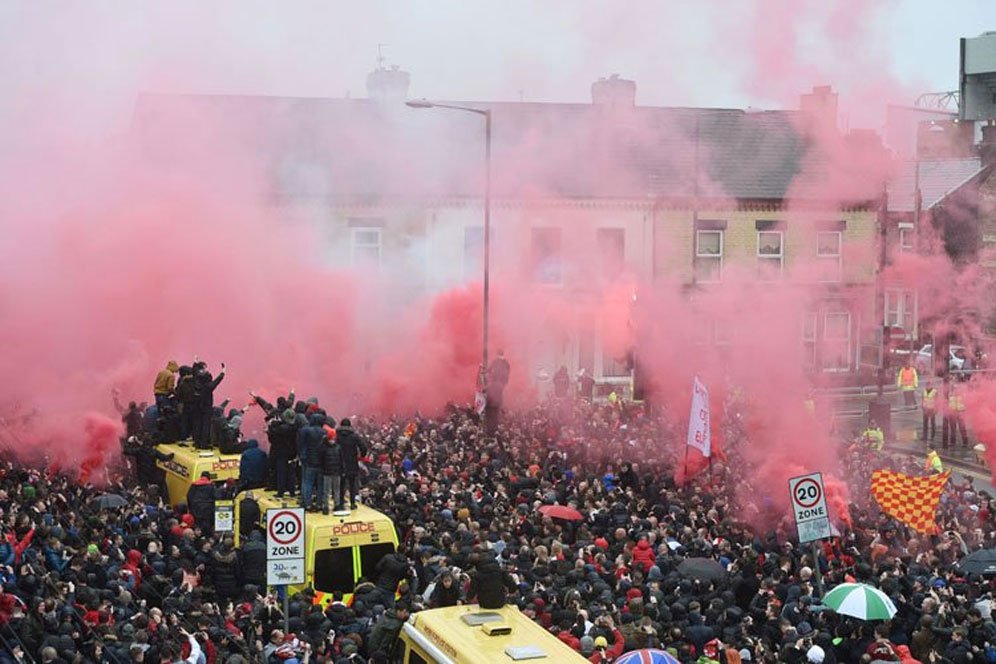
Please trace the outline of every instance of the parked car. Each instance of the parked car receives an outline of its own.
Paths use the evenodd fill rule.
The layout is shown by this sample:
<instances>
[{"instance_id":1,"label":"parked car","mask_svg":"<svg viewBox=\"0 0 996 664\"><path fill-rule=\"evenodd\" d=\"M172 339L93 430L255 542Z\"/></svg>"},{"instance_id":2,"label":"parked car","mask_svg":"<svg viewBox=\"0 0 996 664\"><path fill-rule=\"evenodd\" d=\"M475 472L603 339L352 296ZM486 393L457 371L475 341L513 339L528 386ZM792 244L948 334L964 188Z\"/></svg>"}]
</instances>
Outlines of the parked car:
<instances>
[{"instance_id":1,"label":"parked car","mask_svg":"<svg viewBox=\"0 0 996 664\"><path fill-rule=\"evenodd\" d=\"M969 370L973 368L972 362L967 355L965 347L957 345L949 345L949 362L948 371L954 371ZM914 360L916 368L921 372L932 370L934 363L934 350L932 344L926 344L917 353Z\"/></svg>"}]
</instances>

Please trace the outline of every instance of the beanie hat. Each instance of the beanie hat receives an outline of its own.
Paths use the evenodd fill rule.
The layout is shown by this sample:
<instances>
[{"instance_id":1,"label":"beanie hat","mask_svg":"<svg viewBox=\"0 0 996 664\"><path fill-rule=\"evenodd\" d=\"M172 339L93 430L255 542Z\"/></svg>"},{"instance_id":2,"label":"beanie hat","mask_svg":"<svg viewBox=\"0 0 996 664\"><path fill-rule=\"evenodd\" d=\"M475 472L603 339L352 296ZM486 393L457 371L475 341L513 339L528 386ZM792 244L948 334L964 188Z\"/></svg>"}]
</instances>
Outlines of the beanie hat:
<instances>
[{"instance_id":1,"label":"beanie hat","mask_svg":"<svg viewBox=\"0 0 996 664\"><path fill-rule=\"evenodd\" d=\"M814 645L807 651L807 661L814 664L823 664L825 657L825 652L819 645Z\"/></svg>"},{"instance_id":2,"label":"beanie hat","mask_svg":"<svg viewBox=\"0 0 996 664\"><path fill-rule=\"evenodd\" d=\"M607 639L603 636L597 636L594 641L594 648L607 648L608 644Z\"/></svg>"},{"instance_id":3,"label":"beanie hat","mask_svg":"<svg viewBox=\"0 0 996 664\"><path fill-rule=\"evenodd\" d=\"M92 543L87 546L87 554L96 554L100 551L97 545Z\"/></svg>"},{"instance_id":4,"label":"beanie hat","mask_svg":"<svg viewBox=\"0 0 996 664\"><path fill-rule=\"evenodd\" d=\"M594 540L594 545L604 551L609 549L609 545L607 539L600 537Z\"/></svg>"},{"instance_id":5,"label":"beanie hat","mask_svg":"<svg viewBox=\"0 0 996 664\"><path fill-rule=\"evenodd\" d=\"M593 653L595 647L594 643L594 639L590 636L585 635L580 640L580 650L583 655L587 656Z\"/></svg>"}]
</instances>

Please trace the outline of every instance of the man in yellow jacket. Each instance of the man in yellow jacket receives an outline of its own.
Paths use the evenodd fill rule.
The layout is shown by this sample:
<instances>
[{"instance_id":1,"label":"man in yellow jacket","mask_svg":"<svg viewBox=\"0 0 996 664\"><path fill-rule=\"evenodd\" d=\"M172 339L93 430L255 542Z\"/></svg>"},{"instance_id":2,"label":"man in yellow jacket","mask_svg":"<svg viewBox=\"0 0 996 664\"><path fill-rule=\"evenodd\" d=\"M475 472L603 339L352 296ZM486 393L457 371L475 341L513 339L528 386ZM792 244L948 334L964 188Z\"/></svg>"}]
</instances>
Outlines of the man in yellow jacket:
<instances>
[{"instance_id":1,"label":"man in yellow jacket","mask_svg":"<svg viewBox=\"0 0 996 664\"><path fill-rule=\"evenodd\" d=\"M921 440L928 441L928 424L929 426L929 440L934 441L936 430L937 389L928 381L922 393L921 405L922 411L922 425Z\"/></svg>"},{"instance_id":2,"label":"man in yellow jacket","mask_svg":"<svg viewBox=\"0 0 996 664\"><path fill-rule=\"evenodd\" d=\"M906 365L900 369L897 378L897 387L902 391L904 399L904 404L909 407L916 406L915 397L915 393L918 387L918 374L914 366L908 361Z\"/></svg>"},{"instance_id":3,"label":"man in yellow jacket","mask_svg":"<svg viewBox=\"0 0 996 664\"><path fill-rule=\"evenodd\" d=\"M925 462L924 470L933 473L939 473L943 472L943 464L939 455L932 445L928 448L928 451Z\"/></svg>"},{"instance_id":4,"label":"man in yellow jacket","mask_svg":"<svg viewBox=\"0 0 996 664\"><path fill-rule=\"evenodd\" d=\"M884 444L884 433L873 419L862 435L863 439L871 451L878 452L882 451Z\"/></svg>"},{"instance_id":5,"label":"man in yellow jacket","mask_svg":"<svg viewBox=\"0 0 996 664\"><path fill-rule=\"evenodd\" d=\"M180 368L175 360L170 360L164 369L159 372L155 380L154 389L155 398L157 405L161 408L163 404L173 393L175 389L176 374Z\"/></svg>"}]
</instances>

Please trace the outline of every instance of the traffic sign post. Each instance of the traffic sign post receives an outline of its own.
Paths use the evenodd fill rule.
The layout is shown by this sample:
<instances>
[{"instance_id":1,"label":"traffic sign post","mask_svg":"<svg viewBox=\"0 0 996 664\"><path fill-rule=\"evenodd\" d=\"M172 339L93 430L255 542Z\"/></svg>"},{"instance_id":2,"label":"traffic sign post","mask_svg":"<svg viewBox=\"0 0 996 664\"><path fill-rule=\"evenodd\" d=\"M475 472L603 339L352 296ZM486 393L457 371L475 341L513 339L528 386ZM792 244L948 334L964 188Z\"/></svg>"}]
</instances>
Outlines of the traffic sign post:
<instances>
[{"instance_id":1,"label":"traffic sign post","mask_svg":"<svg viewBox=\"0 0 996 664\"><path fill-rule=\"evenodd\" d=\"M278 508L266 510L267 558L267 585L283 587L283 596L285 624L285 632L289 630L289 617L288 613L289 597L287 586L305 583L305 510L301 508Z\"/></svg>"},{"instance_id":2,"label":"traffic sign post","mask_svg":"<svg viewBox=\"0 0 996 664\"><path fill-rule=\"evenodd\" d=\"M229 533L234 531L234 501L228 500L218 500L215 505L214 526L214 531L220 533Z\"/></svg>"},{"instance_id":3,"label":"traffic sign post","mask_svg":"<svg viewBox=\"0 0 996 664\"><path fill-rule=\"evenodd\" d=\"M833 536L826 500L826 496L821 473L817 472L802 476L791 478L789 484L792 508L800 543L810 543L814 560L814 573L818 592L822 598L823 592L822 575L820 567L817 542L821 539Z\"/></svg>"}]
</instances>

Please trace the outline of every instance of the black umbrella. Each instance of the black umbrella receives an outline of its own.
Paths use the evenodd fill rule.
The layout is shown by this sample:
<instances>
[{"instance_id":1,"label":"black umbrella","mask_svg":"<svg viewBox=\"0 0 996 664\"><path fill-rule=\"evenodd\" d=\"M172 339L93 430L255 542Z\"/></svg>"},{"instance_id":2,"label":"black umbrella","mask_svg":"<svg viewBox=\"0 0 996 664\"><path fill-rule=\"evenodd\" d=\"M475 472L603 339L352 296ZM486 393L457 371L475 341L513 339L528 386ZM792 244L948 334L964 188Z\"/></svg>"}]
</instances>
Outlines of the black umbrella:
<instances>
[{"instance_id":1,"label":"black umbrella","mask_svg":"<svg viewBox=\"0 0 996 664\"><path fill-rule=\"evenodd\" d=\"M680 563L677 568L679 574L687 578L705 580L720 580L726 577L726 571L720 563L710 558L688 558Z\"/></svg>"},{"instance_id":2,"label":"black umbrella","mask_svg":"<svg viewBox=\"0 0 996 664\"><path fill-rule=\"evenodd\" d=\"M965 574L971 574L979 576L989 576L996 575L996 549L985 549L974 552L962 559L957 565L961 572Z\"/></svg>"},{"instance_id":3,"label":"black umbrella","mask_svg":"<svg viewBox=\"0 0 996 664\"><path fill-rule=\"evenodd\" d=\"M105 493L98 496L93 500L99 509L112 509L126 507L129 503L125 498L119 495L110 493Z\"/></svg>"}]
</instances>

